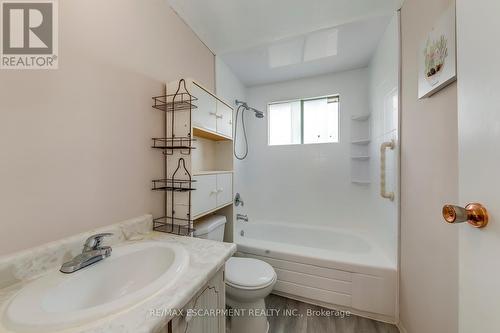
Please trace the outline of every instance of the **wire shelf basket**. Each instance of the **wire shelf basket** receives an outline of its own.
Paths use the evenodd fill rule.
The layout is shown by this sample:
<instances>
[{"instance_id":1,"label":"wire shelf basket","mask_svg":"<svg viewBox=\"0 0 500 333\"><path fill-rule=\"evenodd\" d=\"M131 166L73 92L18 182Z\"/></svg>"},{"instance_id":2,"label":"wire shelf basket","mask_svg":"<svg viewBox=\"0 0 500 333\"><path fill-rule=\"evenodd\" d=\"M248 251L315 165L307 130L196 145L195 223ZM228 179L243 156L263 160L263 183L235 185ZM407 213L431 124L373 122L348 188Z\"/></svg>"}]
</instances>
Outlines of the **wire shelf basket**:
<instances>
[{"instance_id":1,"label":"wire shelf basket","mask_svg":"<svg viewBox=\"0 0 500 333\"><path fill-rule=\"evenodd\" d=\"M194 180L190 180L168 179L159 179L157 180L153 180L153 186L152 190L159 191L166 191L185 192L195 190L195 189L191 187L191 184L195 182Z\"/></svg>"},{"instance_id":2,"label":"wire shelf basket","mask_svg":"<svg viewBox=\"0 0 500 333\"><path fill-rule=\"evenodd\" d=\"M192 236L195 230L195 229L191 227L191 224L189 220L183 219L173 218L169 216L165 216L163 217L157 218L153 220L153 230L158 232L171 233L183 236Z\"/></svg>"},{"instance_id":3,"label":"wire shelf basket","mask_svg":"<svg viewBox=\"0 0 500 333\"><path fill-rule=\"evenodd\" d=\"M181 137L159 138L152 138L153 143L152 148L159 149L163 150L163 153L167 155L173 155L175 150L180 150L181 154L186 155L190 155L192 149L196 149L192 144L197 140L188 136L186 137Z\"/></svg>"},{"instance_id":4,"label":"wire shelf basket","mask_svg":"<svg viewBox=\"0 0 500 333\"><path fill-rule=\"evenodd\" d=\"M181 79L178 84L177 91L173 94L153 97L153 108L164 112L164 130L163 137L152 138L152 148L163 150L163 166L164 174L162 178L153 180L152 190L164 192L163 209L163 216L153 220L153 230L168 233L186 236L192 236L194 231L191 215L191 192L196 189L192 187L194 181L186 165L186 160L173 152L178 152L182 155L191 155L194 140L191 135L192 123L192 111L197 107L192 103L198 99L191 95L187 89L185 80ZM170 176L168 165L173 162L178 165ZM177 111L190 112L184 116L176 117ZM182 133L176 136L176 129L182 131L186 128L188 133ZM176 211L175 207L184 207Z\"/></svg>"},{"instance_id":5,"label":"wire shelf basket","mask_svg":"<svg viewBox=\"0 0 500 333\"><path fill-rule=\"evenodd\" d=\"M178 93L169 95L157 96L153 97L153 108L164 112L185 111L191 111L198 107L192 103L198 99L191 95L187 92L184 93Z\"/></svg>"}]
</instances>

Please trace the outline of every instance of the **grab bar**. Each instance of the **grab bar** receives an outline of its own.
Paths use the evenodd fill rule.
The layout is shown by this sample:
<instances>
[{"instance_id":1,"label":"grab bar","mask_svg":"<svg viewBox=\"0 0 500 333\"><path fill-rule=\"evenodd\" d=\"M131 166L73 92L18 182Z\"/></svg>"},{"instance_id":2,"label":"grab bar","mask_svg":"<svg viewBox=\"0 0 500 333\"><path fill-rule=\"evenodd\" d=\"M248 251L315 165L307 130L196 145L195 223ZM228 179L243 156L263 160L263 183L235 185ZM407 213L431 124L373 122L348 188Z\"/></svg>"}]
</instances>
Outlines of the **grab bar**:
<instances>
[{"instance_id":1,"label":"grab bar","mask_svg":"<svg viewBox=\"0 0 500 333\"><path fill-rule=\"evenodd\" d=\"M380 182L381 188L380 193L382 197L391 200L389 201L394 201L395 196L394 192L387 192L386 189L386 150L389 149L394 150L395 148L395 142L396 141L392 140L390 142L386 142L382 143L380 150L381 154L381 164L380 162L381 168Z\"/></svg>"}]
</instances>

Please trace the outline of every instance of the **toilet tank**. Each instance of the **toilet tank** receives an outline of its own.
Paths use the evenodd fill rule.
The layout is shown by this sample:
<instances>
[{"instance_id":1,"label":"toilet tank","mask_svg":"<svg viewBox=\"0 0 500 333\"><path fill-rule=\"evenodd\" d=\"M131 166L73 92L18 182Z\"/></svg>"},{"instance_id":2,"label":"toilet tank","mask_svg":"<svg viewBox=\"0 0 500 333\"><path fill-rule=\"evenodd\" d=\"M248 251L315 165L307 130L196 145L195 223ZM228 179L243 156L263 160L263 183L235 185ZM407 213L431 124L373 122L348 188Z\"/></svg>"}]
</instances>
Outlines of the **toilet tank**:
<instances>
[{"instance_id":1,"label":"toilet tank","mask_svg":"<svg viewBox=\"0 0 500 333\"><path fill-rule=\"evenodd\" d=\"M210 215L199 220L195 225L194 237L213 240L222 242L224 238L224 230L226 222L226 217L221 215Z\"/></svg>"}]
</instances>

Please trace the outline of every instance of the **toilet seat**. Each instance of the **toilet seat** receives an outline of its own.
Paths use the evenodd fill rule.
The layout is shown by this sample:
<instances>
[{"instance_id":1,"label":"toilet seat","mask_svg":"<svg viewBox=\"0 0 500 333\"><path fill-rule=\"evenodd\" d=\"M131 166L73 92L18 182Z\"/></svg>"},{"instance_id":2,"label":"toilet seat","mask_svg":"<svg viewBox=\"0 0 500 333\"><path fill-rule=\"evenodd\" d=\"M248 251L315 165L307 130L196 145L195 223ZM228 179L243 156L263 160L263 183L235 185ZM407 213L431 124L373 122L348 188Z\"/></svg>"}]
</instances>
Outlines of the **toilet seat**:
<instances>
[{"instance_id":1,"label":"toilet seat","mask_svg":"<svg viewBox=\"0 0 500 333\"><path fill-rule=\"evenodd\" d=\"M273 284L276 280L276 274L272 266L261 260L250 258L244 258L232 257L225 263L225 272L226 284L241 289L261 289Z\"/></svg>"}]
</instances>

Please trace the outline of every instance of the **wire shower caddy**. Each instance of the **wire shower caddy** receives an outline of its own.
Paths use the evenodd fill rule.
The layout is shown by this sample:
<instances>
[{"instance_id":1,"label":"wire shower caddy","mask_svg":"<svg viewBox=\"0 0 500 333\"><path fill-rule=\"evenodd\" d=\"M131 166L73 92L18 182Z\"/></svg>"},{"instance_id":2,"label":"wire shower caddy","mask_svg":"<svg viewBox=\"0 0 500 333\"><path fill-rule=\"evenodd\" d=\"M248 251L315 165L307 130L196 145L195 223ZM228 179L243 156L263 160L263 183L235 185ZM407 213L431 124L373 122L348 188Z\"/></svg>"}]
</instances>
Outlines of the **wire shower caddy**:
<instances>
[{"instance_id":1,"label":"wire shower caddy","mask_svg":"<svg viewBox=\"0 0 500 333\"><path fill-rule=\"evenodd\" d=\"M163 209L163 216L153 220L153 230L187 236L192 236L194 231L191 215L191 194L194 182L186 164L186 159L181 155L190 155L192 150L196 148L193 145L194 140L192 136L192 111L198 107L192 103L198 99L191 95L187 89L185 80L181 79L178 84L176 92L169 95L167 90L165 95L153 97L153 108L163 112L163 137L152 138L152 148L161 150L163 154L163 178L152 180L152 190L164 192ZM180 128L187 128L187 132L180 136L175 135ZM176 166L174 170L169 174L170 165ZM184 113L184 117L180 117L180 113Z\"/></svg>"}]
</instances>

